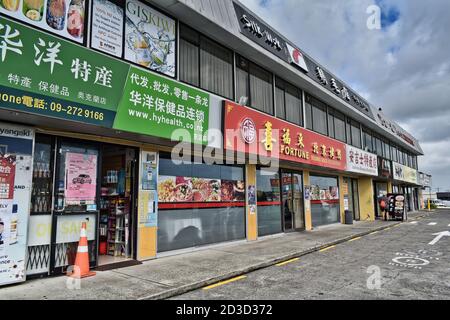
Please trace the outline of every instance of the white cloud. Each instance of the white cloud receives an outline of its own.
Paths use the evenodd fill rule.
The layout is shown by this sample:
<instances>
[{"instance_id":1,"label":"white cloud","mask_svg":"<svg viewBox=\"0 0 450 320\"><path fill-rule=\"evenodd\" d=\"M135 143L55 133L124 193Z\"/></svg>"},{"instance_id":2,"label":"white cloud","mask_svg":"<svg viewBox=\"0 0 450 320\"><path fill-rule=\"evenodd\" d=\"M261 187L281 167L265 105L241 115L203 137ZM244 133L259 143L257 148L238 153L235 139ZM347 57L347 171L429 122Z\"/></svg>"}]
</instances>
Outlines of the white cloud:
<instances>
[{"instance_id":1,"label":"white cloud","mask_svg":"<svg viewBox=\"0 0 450 320\"><path fill-rule=\"evenodd\" d=\"M387 28L380 30L369 30L366 25L367 15L366 10L368 6L374 4L375 0L348 0L344 1L322 0L267 0L262 2L257 0L240 0L247 6L253 10L271 25L347 83L376 106L382 106L385 113L403 125L416 137L420 140L426 156L419 160L421 170L428 171L434 176L434 187L450 189L450 87L450 41L448 40L450 1L444 0L425 1L419 0L381 0L383 10L394 9L399 12L398 20Z\"/></svg>"}]
</instances>

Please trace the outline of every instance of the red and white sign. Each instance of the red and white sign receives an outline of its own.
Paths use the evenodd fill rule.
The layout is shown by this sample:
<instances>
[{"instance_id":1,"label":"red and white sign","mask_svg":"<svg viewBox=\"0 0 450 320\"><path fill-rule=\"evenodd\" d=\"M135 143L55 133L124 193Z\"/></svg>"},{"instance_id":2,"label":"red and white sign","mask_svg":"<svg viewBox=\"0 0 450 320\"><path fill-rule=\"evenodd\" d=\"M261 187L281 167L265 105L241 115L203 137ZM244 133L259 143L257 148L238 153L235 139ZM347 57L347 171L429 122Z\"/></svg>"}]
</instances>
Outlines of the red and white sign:
<instances>
[{"instance_id":1,"label":"red and white sign","mask_svg":"<svg viewBox=\"0 0 450 320\"><path fill-rule=\"evenodd\" d=\"M14 197L14 186L16 166L16 159L15 155L0 154L0 199L12 200Z\"/></svg>"},{"instance_id":2,"label":"red and white sign","mask_svg":"<svg viewBox=\"0 0 450 320\"><path fill-rule=\"evenodd\" d=\"M309 71L305 61L304 57L302 53L299 49L292 46L287 43L286 44L289 52L290 58L291 63L292 63L298 66L307 72Z\"/></svg>"},{"instance_id":3,"label":"red and white sign","mask_svg":"<svg viewBox=\"0 0 450 320\"><path fill-rule=\"evenodd\" d=\"M347 171L352 172L365 174L374 176L378 176L378 168L377 157L376 155L362 150L349 145L346 146L347 154Z\"/></svg>"},{"instance_id":4,"label":"red and white sign","mask_svg":"<svg viewBox=\"0 0 450 320\"><path fill-rule=\"evenodd\" d=\"M344 171L346 167L346 149L345 144L295 125L246 107L227 101L224 106L225 110L224 115L224 145L225 149L232 150L237 152L273 158L340 170ZM249 129L249 127L254 127L254 129Z\"/></svg>"}]
</instances>

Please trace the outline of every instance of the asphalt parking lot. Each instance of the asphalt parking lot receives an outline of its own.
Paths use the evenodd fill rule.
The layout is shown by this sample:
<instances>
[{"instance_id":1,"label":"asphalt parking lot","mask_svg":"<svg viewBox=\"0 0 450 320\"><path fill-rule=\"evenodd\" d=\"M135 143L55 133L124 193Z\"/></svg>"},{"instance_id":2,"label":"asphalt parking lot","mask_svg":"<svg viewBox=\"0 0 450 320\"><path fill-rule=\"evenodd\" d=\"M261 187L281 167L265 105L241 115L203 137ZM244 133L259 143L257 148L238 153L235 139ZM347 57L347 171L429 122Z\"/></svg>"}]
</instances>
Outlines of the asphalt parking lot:
<instances>
[{"instance_id":1,"label":"asphalt parking lot","mask_svg":"<svg viewBox=\"0 0 450 320\"><path fill-rule=\"evenodd\" d=\"M450 299L450 210L438 211L416 221L409 221L382 231L377 232L289 261L235 278L175 297L172 299L191 299L195 300L212 299L218 300L227 299L251 300L256 299L311 299L315 300L338 299Z\"/></svg>"}]
</instances>

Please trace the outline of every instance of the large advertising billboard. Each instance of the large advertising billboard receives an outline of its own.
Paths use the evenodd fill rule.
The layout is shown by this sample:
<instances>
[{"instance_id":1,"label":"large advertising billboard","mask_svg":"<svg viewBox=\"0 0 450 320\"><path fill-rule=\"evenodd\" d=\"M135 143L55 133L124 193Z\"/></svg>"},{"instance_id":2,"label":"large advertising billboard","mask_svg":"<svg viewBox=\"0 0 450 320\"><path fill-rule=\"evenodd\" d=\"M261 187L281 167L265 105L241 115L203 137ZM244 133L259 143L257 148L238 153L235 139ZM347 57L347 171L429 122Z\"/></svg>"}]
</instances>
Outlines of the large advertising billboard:
<instances>
[{"instance_id":1,"label":"large advertising billboard","mask_svg":"<svg viewBox=\"0 0 450 320\"><path fill-rule=\"evenodd\" d=\"M2 147L0 150L0 285L8 284L25 281L26 261L27 235L30 207L32 180L32 166L33 160L32 155L33 149L34 131L29 128L10 124L0 123L0 144Z\"/></svg>"},{"instance_id":2,"label":"large advertising billboard","mask_svg":"<svg viewBox=\"0 0 450 320\"><path fill-rule=\"evenodd\" d=\"M137 0L126 0L126 6L125 13L126 17L125 32L125 59L129 61L140 65L146 68L166 75L171 77L175 77L176 67L176 21L150 6L143 3Z\"/></svg>"},{"instance_id":3,"label":"large advertising billboard","mask_svg":"<svg viewBox=\"0 0 450 320\"><path fill-rule=\"evenodd\" d=\"M209 126L209 110L211 98L209 94L144 69L79 46L64 40L56 38L0 16L0 40L7 39L6 46L0 46L0 108L21 111L38 115L74 121L169 139L175 129L183 129L189 132L194 143L207 144L205 136Z\"/></svg>"},{"instance_id":4,"label":"large advertising billboard","mask_svg":"<svg viewBox=\"0 0 450 320\"><path fill-rule=\"evenodd\" d=\"M38 28L76 42L80 43L84 43L86 18L86 7L85 0L2 0L0 3L0 12L6 15L24 22Z\"/></svg>"}]
</instances>

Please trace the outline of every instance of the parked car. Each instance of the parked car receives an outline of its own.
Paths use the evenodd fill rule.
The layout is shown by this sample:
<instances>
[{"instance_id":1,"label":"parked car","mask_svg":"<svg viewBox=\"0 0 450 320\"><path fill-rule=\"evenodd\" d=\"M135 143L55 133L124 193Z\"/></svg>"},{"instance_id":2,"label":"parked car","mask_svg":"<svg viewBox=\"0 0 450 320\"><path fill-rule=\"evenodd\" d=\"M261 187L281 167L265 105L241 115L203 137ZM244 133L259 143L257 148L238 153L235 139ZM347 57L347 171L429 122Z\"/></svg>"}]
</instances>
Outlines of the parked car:
<instances>
[{"instance_id":1,"label":"parked car","mask_svg":"<svg viewBox=\"0 0 450 320\"><path fill-rule=\"evenodd\" d=\"M80 175L72 180L73 184L92 184L92 178L88 175L84 174L80 174Z\"/></svg>"}]
</instances>

